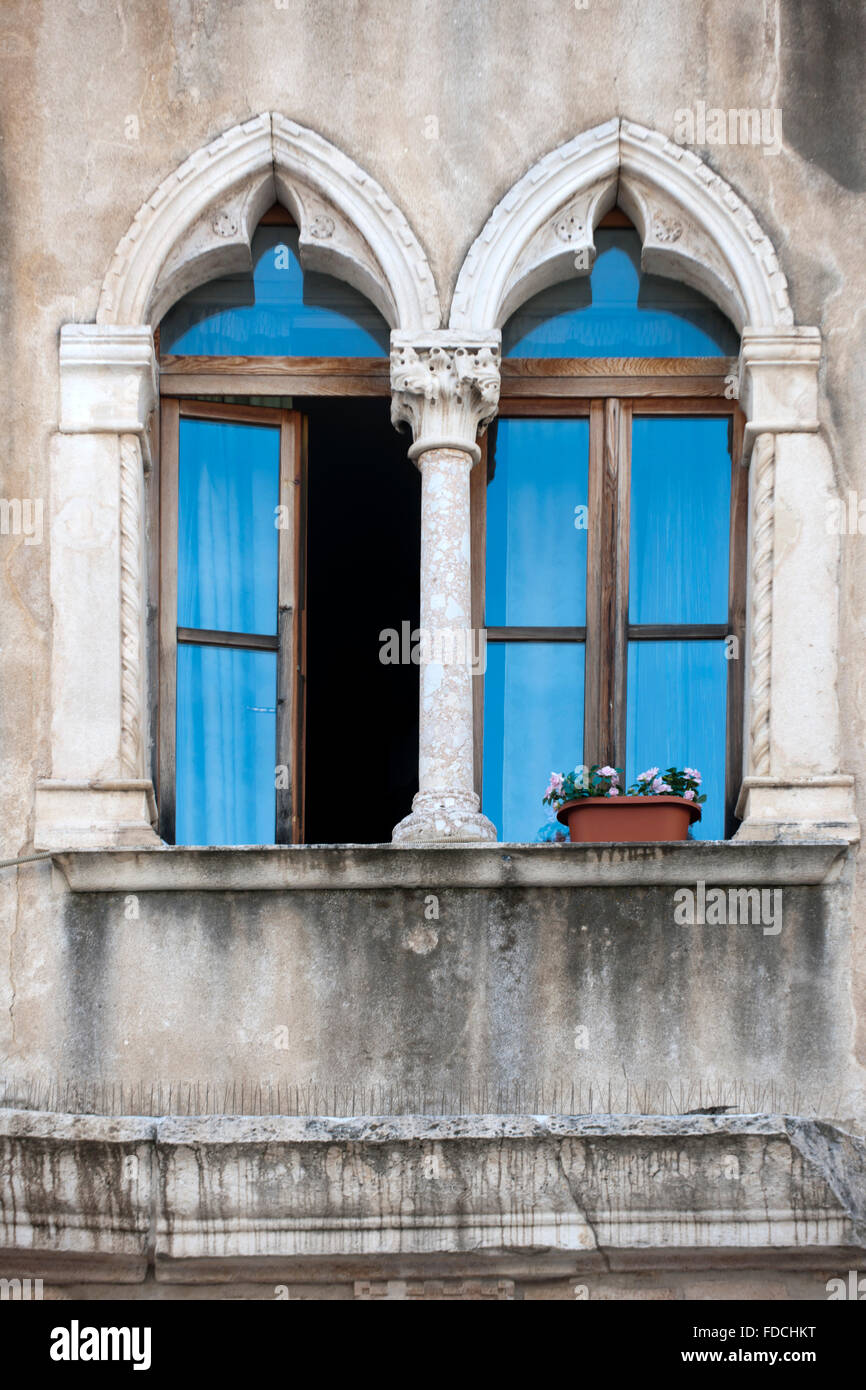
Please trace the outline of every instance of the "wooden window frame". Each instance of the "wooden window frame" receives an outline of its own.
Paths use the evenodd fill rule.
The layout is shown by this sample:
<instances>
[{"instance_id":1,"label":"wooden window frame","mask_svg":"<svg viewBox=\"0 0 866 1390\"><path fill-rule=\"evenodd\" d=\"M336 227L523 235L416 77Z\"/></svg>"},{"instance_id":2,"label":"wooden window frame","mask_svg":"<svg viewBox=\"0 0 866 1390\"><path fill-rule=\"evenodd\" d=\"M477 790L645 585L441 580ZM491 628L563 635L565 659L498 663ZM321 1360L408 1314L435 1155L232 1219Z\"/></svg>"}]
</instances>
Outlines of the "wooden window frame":
<instances>
[{"instance_id":1,"label":"wooden window frame","mask_svg":"<svg viewBox=\"0 0 866 1390\"><path fill-rule=\"evenodd\" d=\"M584 755L601 763L625 766L628 646L630 641L718 640L735 637L737 658L729 660L726 699L726 738L725 835L730 838L739 823L734 812L741 782L743 741L747 500L747 472L742 466L744 417L730 389L737 361L719 357L696 359L506 359L502 366L502 393L498 418L589 418L587 575L598 575L596 584L587 583L586 627L488 627L487 642L559 641L584 644L587 658L584 709ZM687 416L703 415L729 418L731 467L728 611L726 624L630 624L628 611L629 591L628 566L630 511L631 426L634 415ZM485 546L487 465L480 472L484 484L473 489L473 545ZM483 780L483 678L479 677L475 694L476 788L480 796ZM483 615L485 562L477 555L473 567L473 614Z\"/></svg>"},{"instance_id":2,"label":"wooden window frame","mask_svg":"<svg viewBox=\"0 0 866 1390\"><path fill-rule=\"evenodd\" d=\"M620 559L618 584L616 554L623 544L622 530L608 555L594 557L606 576L594 595L588 587L586 629L512 629L512 640L588 641L595 648L604 625L617 657L608 655L588 689L585 710L585 747L601 746L602 711L607 708L604 737L608 761L624 762L627 640L682 636L704 637L735 636L741 657L728 663L726 754L726 836L732 835L738 823L733 812L741 783L743 741L747 495L748 476L742 465L744 417L731 392L737 369L736 357L699 358L505 358L502 363L500 417L589 417L590 423L590 506L622 510L628 470L630 420L634 414L730 416L732 432L732 468L728 623L723 634L720 627L698 631L691 625L642 625L638 633L627 624L628 581ZM163 398L162 450L172 433L165 419L165 407L231 409L201 397L390 397L391 390L388 358L189 357L164 355L160 359L160 392ZM486 436L482 441L482 460L471 474L473 627L483 628L488 450ZM474 679L474 763L476 792L482 795L484 675ZM160 672L167 648L160 594ZM504 641L505 630L488 629L488 641ZM167 786L160 754L160 786ZM299 796L303 788L303 772L299 767ZM175 783L171 777L172 816ZM160 718L160 750L164 735Z\"/></svg>"},{"instance_id":3,"label":"wooden window frame","mask_svg":"<svg viewBox=\"0 0 866 1390\"><path fill-rule=\"evenodd\" d=\"M303 771L305 712L306 638L305 610L306 560L304 525L306 506L306 421L299 412L289 408L163 397L161 415L159 499L159 694L157 727L160 834L169 844L176 841L176 765L177 647L179 643L225 647L236 650L276 651L277 659L275 767L286 766L290 773L287 787L275 786L275 844L296 843L303 841ZM278 608L276 634L255 634L177 626L178 480L180 419L184 418L256 425L279 429L279 505L289 525L278 527Z\"/></svg>"}]
</instances>

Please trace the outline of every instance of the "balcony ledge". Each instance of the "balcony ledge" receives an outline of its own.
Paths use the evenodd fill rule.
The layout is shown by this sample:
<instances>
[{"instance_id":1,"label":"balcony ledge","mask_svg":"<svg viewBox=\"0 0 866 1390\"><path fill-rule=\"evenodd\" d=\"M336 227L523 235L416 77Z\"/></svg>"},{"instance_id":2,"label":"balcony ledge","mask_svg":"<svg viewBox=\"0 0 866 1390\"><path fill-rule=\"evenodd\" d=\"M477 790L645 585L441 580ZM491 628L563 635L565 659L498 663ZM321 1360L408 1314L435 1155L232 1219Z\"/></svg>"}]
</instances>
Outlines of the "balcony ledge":
<instances>
[{"instance_id":1,"label":"balcony ledge","mask_svg":"<svg viewBox=\"0 0 866 1390\"><path fill-rule=\"evenodd\" d=\"M221 847L173 847L69 850L52 854L52 860L72 892L258 891L399 889L606 888L682 885L701 881L708 885L757 887L824 884L838 879L850 847L846 839L809 842L691 841L657 844L542 845L530 844L399 846L388 844Z\"/></svg>"}]
</instances>

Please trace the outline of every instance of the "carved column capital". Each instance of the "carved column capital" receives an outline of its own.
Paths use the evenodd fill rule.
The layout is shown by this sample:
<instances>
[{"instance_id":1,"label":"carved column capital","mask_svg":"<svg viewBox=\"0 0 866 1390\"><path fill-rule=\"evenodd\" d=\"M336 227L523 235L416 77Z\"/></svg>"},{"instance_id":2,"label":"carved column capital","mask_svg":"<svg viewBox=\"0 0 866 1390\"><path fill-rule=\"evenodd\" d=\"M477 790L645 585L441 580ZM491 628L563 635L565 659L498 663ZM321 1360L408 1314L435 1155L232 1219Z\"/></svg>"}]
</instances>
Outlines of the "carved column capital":
<instances>
[{"instance_id":1,"label":"carved column capital","mask_svg":"<svg viewBox=\"0 0 866 1390\"><path fill-rule=\"evenodd\" d=\"M408 455L415 461L427 450L447 448L461 450L470 454L476 463L481 456L476 437L495 416L498 408L500 387L500 333L496 331L475 335L455 334L447 330L436 330L423 335L394 331L391 336L392 423L409 422L415 438Z\"/></svg>"}]
</instances>

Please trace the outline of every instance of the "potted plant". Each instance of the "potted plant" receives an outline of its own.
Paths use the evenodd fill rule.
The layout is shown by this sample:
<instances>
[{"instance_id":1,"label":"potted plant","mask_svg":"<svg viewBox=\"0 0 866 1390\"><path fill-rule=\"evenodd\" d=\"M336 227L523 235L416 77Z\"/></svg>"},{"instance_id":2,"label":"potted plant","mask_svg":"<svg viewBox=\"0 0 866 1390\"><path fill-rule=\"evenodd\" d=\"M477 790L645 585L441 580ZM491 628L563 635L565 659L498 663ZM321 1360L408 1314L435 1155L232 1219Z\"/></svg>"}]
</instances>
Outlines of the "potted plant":
<instances>
[{"instance_id":1,"label":"potted plant","mask_svg":"<svg viewBox=\"0 0 866 1390\"><path fill-rule=\"evenodd\" d=\"M695 769L670 767L662 774L656 766L642 773L625 793L621 790L621 771L611 766L578 766L570 774L553 773L542 801L555 809L557 819L568 828L570 841L588 843L613 842L660 842L688 839L690 825L701 818L700 806L707 798L700 793L701 773Z\"/></svg>"}]
</instances>

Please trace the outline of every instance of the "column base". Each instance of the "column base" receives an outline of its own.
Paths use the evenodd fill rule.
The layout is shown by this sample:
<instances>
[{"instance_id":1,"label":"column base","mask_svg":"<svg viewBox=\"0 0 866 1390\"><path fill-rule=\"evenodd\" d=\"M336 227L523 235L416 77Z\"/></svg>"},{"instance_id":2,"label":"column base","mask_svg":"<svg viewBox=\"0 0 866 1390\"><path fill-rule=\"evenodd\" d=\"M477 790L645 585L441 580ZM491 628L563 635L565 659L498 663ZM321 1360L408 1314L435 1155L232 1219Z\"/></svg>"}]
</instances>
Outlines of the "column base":
<instances>
[{"instance_id":1,"label":"column base","mask_svg":"<svg viewBox=\"0 0 866 1390\"><path fill-rule=\"evenodd\" d=\"M152 783L147 779L132 779L91 782L77 782L51 779L38 782L36 792L36 822L34 844L35 850L94 849L122 847L140 848L161 846L162 841L153 828L157 815Z\"/></svg>"},{"instance_id":2,"label":"column base","mask_svg":"<svg viewBox=\"0 0 866 1390\"><path fill-rule=\"evenodd\" d=\"M497 842L496 827L480 811L479 797L475 794L439 792L420 792L413 798L412 812L397 824L392 833L392 842L396 844L479 843Z\"/></svg>"},{"instance_id":3,"label":"column base","mask_svg":"<svg viewBox=\"0 0 866 1390\"><path fill-rule=\"evenodd\" d=\"M860 828L855 809L853 776L843 774L797 778L747 777L743 782L736 810L743 822L733 838L753 841L842 839L855 842L860 840Z\"/></svg>"}]
</instances>

